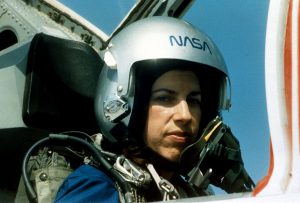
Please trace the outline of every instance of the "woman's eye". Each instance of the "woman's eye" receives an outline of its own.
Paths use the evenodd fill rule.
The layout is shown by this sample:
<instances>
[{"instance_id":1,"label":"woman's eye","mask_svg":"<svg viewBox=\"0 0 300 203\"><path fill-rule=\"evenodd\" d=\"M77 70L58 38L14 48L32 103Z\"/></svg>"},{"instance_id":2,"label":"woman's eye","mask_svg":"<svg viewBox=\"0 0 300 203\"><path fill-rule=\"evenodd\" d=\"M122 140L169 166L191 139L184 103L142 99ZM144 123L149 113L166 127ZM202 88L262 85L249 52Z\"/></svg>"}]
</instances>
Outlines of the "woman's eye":
<instances>
[{"instance_id":1,"label":"woman's eye","mask_svg":"<svg viewBox=\"0 0 300 203\"><path fill-rule=\"evenodd\" d=\"M197 98L189 98L188 101L189 104L196 105L200 105L201 103L201 99Z\"/></svg>"},{"instance_id":2,"label":"woman's eye","mask_svg":"<svg viewBox=\"0 0 300 203\"><path fill-rule=\"evenodd\" d=\"M173 99L169 96L159 96L157 99L157 101L165 102L169 102Z\"/></svg>"},{"instance_id":3,"label":"woman's eye","mask_svg":"<svg viewBox=\"0 0 300 203\"><path fill-rule=\"evenodd\" d=\"M174 100L175 99L171 96L166 95L162 95L160 96L155 96L153 99L153 101L165 104L169 104L173 102Z\"/></svg>"}]
</instances>

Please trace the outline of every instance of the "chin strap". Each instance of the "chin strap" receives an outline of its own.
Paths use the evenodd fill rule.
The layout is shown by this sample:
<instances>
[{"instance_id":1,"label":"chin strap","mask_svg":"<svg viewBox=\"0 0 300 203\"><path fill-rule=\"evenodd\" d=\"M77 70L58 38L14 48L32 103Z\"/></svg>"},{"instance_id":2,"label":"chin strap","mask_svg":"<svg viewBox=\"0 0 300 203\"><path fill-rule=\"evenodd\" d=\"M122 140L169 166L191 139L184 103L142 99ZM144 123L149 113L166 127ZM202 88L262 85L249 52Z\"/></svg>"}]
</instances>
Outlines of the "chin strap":
<instances>
[{"instance_id":1,"label":"chin strap","mask_svg":"<svg viewBox=\"0 0 300 203\"><path fill-rule=\"evenodd\" d=\"M190 184L202 189L207 187L209 183L221 188L229 193L236 192L243 192L252 191L255 185L245 169L244 166L241 154L240 146L238 140L233 135L229 127L225 125L219 117L218 117L208 124L199 140L195 143L184 150L180 160L180 168L182 173Z\"/></svg>"}]
</instances>

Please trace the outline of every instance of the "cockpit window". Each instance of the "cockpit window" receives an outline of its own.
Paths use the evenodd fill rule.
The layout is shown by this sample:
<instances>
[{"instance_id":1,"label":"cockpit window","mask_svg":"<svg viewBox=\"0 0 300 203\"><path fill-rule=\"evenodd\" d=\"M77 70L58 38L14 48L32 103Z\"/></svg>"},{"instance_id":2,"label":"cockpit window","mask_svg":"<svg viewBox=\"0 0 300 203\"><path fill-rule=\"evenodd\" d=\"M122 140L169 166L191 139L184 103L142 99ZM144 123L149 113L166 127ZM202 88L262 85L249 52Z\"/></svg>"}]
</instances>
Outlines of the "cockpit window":
<instances>
[{"instance_id":1,"label":"cockpit window","mask_svg":"<svg viewBox=\"0 0 300 203\"><path fill-rule=\"evenodd\" d=\"M13 31L9 30L5 30L0 32L0 51L5 49L17 43L18 41L16 34Z\"/></svg>"}]
</instances>

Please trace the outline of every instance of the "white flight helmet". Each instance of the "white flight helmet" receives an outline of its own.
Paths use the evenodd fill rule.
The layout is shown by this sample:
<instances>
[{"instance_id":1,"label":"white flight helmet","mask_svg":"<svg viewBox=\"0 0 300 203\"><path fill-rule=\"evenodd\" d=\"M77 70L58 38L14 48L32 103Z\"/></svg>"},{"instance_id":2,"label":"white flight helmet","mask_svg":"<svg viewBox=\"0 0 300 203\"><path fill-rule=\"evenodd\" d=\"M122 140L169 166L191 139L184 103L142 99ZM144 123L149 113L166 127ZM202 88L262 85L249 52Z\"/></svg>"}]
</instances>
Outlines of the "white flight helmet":
<instances>
[{"instance_id":1,"label":"white flight helmet","mask_svg":"<svg viewBox=\"0 0 300 203\"><path fill-rule=\"evenodd\" d=\"M174 18L158 16L144 19L131 24L125 28L112 39L103 54L104 60L106 64L103 68L100 75L95 103L96 116L103 134L110 142L124 142L132 139L135 140L141 139L142 135L134 135L142 132L147 114L147 106L151 87L156 78L166 71L173 69L190 69L197 72L200 77L200 84L203 79L205 88L201 86L201 92L204 88L209 96L217 95L213 98L207 100L206 106L202 107L202 111L210 107L212 103L211 100L217 100L213 110L209 110L210 114L216 114L224 109L229 109L230 105L230 86L227 69L225 63L221 54L216 46L209 37L190 24L182 20ZM209 120L217 115L210 115Z\"/></svg>"}]
</instances>

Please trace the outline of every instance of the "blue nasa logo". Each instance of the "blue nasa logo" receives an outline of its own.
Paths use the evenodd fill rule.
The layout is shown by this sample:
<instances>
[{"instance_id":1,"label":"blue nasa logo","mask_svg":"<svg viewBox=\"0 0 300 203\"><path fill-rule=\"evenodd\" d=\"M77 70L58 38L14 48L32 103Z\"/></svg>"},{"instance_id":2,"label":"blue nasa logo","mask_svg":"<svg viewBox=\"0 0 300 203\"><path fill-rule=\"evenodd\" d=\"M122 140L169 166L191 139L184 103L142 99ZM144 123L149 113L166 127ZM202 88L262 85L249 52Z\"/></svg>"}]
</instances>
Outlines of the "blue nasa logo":
<instances>
[{"instance_id":1,"label":"blue nasa logo","mask_svg":"<svg viewBox=\"0 0 300 203\"><path fill-rule=\"evenodd\" d=\"M177 45L179 46L183 46L185 47L190 45L191 46L194 48L199 49L205 51L209 51L210 54L212 54L211 50L209 46L206 41L201 42L201 40L197 38L191 38L187 36L181 36L175 37L174 35L170 35L169 38L171 46Z\"/></svg>"}]
</instances>

